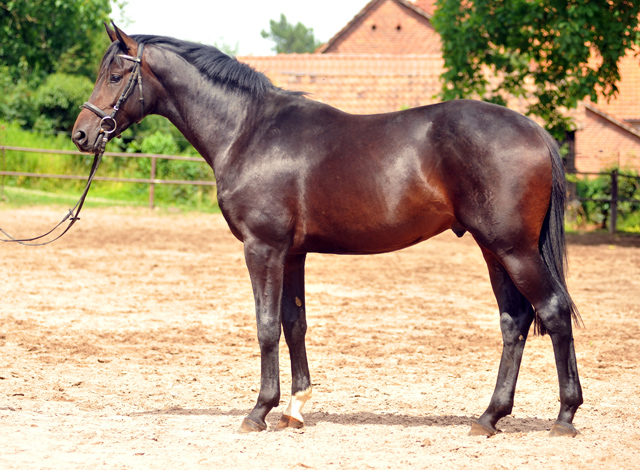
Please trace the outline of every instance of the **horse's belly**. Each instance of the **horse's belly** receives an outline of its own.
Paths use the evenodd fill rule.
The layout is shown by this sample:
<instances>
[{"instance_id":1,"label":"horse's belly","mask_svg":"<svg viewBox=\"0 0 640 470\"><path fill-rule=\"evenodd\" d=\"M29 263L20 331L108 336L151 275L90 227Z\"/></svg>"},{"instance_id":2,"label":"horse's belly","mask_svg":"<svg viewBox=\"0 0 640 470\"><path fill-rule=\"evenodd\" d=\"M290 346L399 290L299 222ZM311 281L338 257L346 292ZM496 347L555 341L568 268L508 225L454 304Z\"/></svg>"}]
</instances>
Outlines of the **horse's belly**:
<instances>
[{"instance_id":1,"label":"horse's belly","mask_svg":"<svg viewBox=\"0 0 640 470\"><path fill-rule=\"evenodd\" d=\"M390 252L405 248L432 237L450 228L454 220L453 216L448 213L437 213L430 211L419 216L401 219L386 220L382 219L378 220L355 216L345 219L327 219L327 223L319 224L319 230L309 231L301 240L301 251L312 252L342 254L372 254Z\"/></svg>"}]
</instances>

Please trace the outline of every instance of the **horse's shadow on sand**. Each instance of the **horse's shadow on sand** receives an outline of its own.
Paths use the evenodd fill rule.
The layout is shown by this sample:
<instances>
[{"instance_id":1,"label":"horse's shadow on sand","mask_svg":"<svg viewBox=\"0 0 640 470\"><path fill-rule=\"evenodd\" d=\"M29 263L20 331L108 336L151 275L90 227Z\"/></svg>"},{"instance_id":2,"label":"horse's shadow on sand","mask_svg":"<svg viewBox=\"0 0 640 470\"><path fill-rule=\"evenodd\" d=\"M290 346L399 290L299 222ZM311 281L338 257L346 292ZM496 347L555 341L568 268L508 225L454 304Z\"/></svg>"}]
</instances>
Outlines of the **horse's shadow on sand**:
<instances>
[{"instance_id":1,"label":"horse's shadow on sand","mask_svg":"<svg viewBox=\"0 0 640 470\"><path fill-rule=\"evenodd\" d=\"M398 414L367 412L343 413L311 412L305 414L305 426L311 428L320 423L330 423L338 425L377 425L415 427L432 427L471 426L477 417L448 415L439 415L417 416ZM498 423L498 428L505 433L525 433L549 431L553 423L552 419L530 418L518 418L507 416ZM157 416L161 415L204 416L230 416L245 417L251 409L234 409L230 410L210 409L193 409L172 408L135 413L129 413L128 416ZM274 411L267 419L270 428L274 429L280 417L280 413Z\"/></svg>"}]
</instances>

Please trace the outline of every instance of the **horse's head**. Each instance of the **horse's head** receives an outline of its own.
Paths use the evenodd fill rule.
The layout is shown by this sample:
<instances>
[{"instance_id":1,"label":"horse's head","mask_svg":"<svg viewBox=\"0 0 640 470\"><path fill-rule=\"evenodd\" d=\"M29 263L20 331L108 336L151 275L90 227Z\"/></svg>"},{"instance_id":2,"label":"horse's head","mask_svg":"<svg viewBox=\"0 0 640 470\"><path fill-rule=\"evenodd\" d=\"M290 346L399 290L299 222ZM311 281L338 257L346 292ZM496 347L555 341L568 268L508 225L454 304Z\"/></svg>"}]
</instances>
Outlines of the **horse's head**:
<instances>
[{"instance_id":1,"label":"horse's head","mask_svg":"<svg viewBox=\"0 0 640 470\"><path fill-rule=\"evenodd\" d=\"M138 122L152 110L154 103L153 93L149 88L149 80L143 80L143 72L146 68L142 58L144 47L114 25L114 30L105 24L107 31L112 43L102 60L98 78L89 101L83 104L82 109L75 123L72 133L72 139L80 151L95 153L103 152L106 142L126 129L134 122ZM148 86L143 87L143 81Z\"/></svg>"}]
</instances>

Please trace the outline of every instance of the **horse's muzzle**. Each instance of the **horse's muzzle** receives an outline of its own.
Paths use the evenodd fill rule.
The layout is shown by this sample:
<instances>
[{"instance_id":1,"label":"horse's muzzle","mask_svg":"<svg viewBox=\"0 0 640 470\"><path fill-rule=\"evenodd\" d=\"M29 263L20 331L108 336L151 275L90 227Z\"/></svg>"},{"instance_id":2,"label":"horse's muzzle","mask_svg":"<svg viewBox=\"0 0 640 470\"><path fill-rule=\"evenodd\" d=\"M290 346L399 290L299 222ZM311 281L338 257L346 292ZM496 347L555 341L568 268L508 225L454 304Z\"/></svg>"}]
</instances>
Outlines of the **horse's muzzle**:
<instances>
[{"instance_id":1,"label":"horse's muzzle","mask_svg":"<svg viewBox=\"0 0 640 470\"><path fill-rule=\"evenodd\" d=\"M80 151L86 153L98 153L104 150L104 144L103 140L105 136L105 133L100 131L100 128L96 129L95 128L91 129L86 126L80 125L77 123L72 132L72 140L78 149Z\"/></svg>"},{"instance_id":2,"label":"horse's muzzle","mask_svg":"<svg viewBox=\"0 0 640 470\"><path fill-rule=\"evenodd\" d=\"M78 130L73 134L72 139L74 143L78 148L81 151L85 151L86 146L87 142L87 136L85 132L81 130Z\"/></svg>"}]
</instances>

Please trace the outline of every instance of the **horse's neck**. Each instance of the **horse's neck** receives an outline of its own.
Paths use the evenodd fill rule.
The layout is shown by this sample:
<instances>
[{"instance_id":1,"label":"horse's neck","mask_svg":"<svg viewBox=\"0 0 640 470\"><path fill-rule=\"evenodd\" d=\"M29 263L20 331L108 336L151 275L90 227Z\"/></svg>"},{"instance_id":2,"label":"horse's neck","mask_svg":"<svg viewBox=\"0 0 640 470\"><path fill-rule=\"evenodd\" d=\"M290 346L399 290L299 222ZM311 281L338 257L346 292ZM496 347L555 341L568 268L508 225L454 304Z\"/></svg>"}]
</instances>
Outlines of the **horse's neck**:
<instances>
[{"instance_id":1,"label":"horse's neck","mask_svg":"<svg viewBox=\"0 0 640 470\"><path fill-rule=\"evenodd\" d=\"M227 89L223 86L212 83L193 68L185 73L181 70L179 74L170 66L159 67L160 71L156 73L164 88L164 99L158 101L157 113L169 119L204 158L217 173L227 157L248 115L251 105L251 98ZM181 61L175 67L193 67Z\"/></svg>"}]
</instances>

